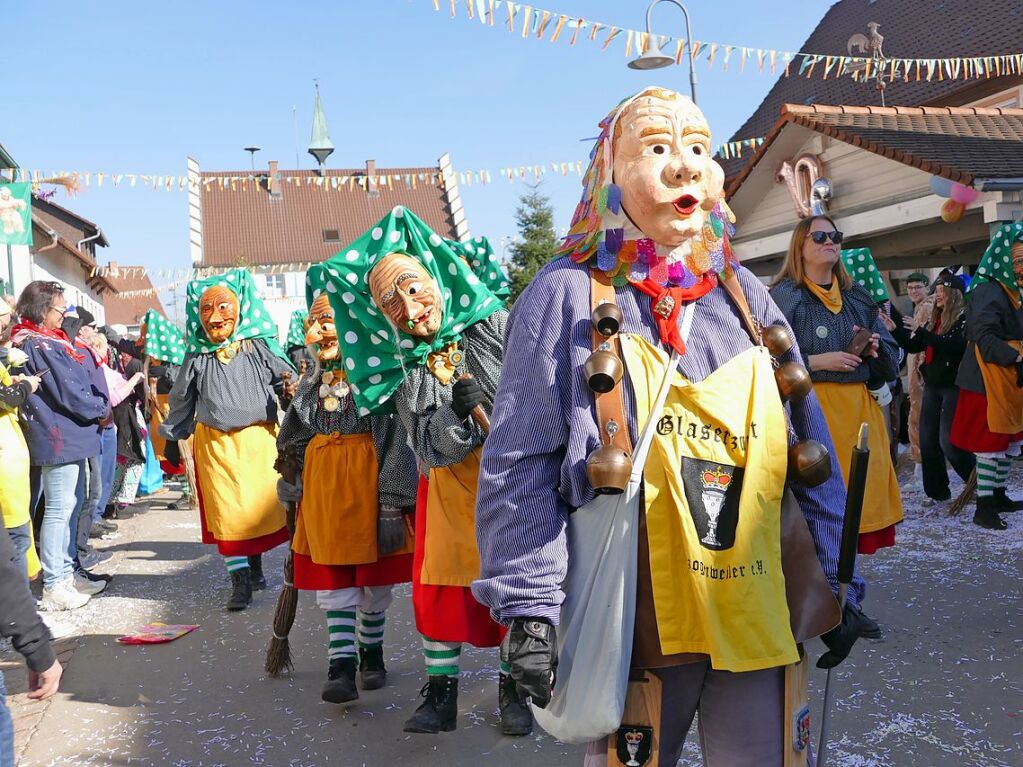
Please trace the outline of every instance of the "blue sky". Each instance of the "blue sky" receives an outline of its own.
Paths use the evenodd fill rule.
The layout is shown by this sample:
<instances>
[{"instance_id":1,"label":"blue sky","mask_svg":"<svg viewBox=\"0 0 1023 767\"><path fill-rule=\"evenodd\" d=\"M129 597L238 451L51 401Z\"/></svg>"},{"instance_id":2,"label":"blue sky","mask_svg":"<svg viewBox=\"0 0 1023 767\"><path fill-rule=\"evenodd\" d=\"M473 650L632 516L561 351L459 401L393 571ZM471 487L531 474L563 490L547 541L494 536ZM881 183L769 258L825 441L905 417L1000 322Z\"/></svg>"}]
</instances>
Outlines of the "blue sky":
<instances>
[{"instance_id":1,"label":"blue sky","mask_svg":"<svg viewBox=\"0 0 1023 767\"><path fill-rule=\"evenodd\" d=\"M141 3L136 0L50 0L43 2L4 2L5 83L0 141L25 168L184 175L186 155L196 156L205 170L247 169L249 143L263 147L256 160L278 159L284 169L295 165L293 108L297 108L299 162L307 169L314 79L318 77L335 152L327 165L356 168L372 157L379 166L432 165L442 152L449 151L456 169L484 169L586 159L597 120L621 98L651 83L688 90L688 74L683 66L644 74L627 68L623 40L604 51L586 39L569 48L566 32L555 45L468 20L461 0L457 19L450 18L447 0L436 13L431 0L336 0L332 2L233 0ZM186 193L106 184L68 200L61 191L56 200L101 225L112 244L100 257L155 270L189 267ZM826 0L795 0L766 4L749 0L688 0L696 40L796 51L830 5ZM729 72L698 62L698 96L719 144L759 105L775 78L750 66L741 74L733 61ZM491 185L461 189L472 233L488 235L495 243L515 233L514 210L525 185L496 178ZM541 0L541 7L624 27L642 28L646 0ZM553 201L558 228L566 227L580 192L578 177L548 177L541 188ZM655 32L680 36L684 24L680 11L663 3L655 13Z\"/></svg>"}]
</instances>

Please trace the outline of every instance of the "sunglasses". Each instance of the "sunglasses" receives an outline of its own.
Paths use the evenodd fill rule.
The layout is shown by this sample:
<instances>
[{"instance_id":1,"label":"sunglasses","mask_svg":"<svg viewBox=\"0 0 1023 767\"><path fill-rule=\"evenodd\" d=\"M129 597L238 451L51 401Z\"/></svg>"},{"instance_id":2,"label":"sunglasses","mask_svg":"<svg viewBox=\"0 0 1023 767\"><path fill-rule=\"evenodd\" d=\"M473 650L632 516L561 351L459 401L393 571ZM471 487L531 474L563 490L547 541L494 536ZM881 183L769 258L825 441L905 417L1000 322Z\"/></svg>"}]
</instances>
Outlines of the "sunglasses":
<instances>
[{"instance_id":1,"label":"sunglasses","mask_svg":"<svg viewBox=\"0 0 1023 767\"><path fill-rule=\"evenodd\" d=\"M843 241L845 235L840 231L833 231L829 232L821 231L816 231L808 233L807 237L811 238L813 242L819 245L823 245L829 238L832 243L840 245Z\"/></svg>"}]
</instances>

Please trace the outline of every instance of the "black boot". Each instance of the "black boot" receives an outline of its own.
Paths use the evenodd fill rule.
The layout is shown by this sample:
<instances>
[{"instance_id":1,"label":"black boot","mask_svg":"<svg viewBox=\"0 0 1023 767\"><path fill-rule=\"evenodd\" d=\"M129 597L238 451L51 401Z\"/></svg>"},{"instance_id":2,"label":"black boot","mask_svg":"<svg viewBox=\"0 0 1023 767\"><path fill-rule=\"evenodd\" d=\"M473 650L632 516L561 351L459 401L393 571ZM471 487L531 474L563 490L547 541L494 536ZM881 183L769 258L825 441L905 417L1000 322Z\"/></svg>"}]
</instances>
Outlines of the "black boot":
<instances>
[{"instance_id":1,"label":"black boot","mask_svg":"<svg viewBox=\"0 0 1023 767\"><path fill-rule=\"evenodd\" d=\"M328 679L322 690L321 697L323 701L336 704L346 703L358 699L359 696L355 681L356 671L356 661L354 657L346 657L330 660Z\"/></svg>"},{"instance_id":2,"label":"black boot","mask_svg":"<svg viewBox=\"0 0 1023 767\"><path fill-rule=\"evenodd\" d=\"M252 591L258 591L266 589L267 583L263 573L262 564L262 554L252 555L247 557L249 564L252 586Z\"/></svg>"},{"instance_id":3,"label":"black boot","mask_svg":"<svg viewBox=\"0 0 1023 767\"><path fill-rule=\"evenodd\" d=\"M238 611L243 610L252 602L252 586L250 569L246 567L235 570L230 573L233 588L231 596L226 605L227 611Z\"/></svg>"},{"instance_id":4,"label":"black boot","mask_svg":"<svg viewBox=\"0 0 1023 767\"><path fill-rule=\"evenodd\" d=\"M499 679L499 704L501 720L502 733L507 736L523 736L528 735L532 732L533 724L533 717L526 696L520 693L510 675L501 673Z\"/></svg>"},{"instance_id":5,"label":"black boot","mask_svg":"<svg viewBox=\"0 0 1023 767\"><path fill-rule=\"evenodd\" d=\"M850 605L850 609L858 614L861 630L861 636L868 639L880 639L882 636L882 632L878 623L873 619L868 616L860 609Z\"/></svg>"},{"instance_id":6,"label":"black boot","mask_svg":"<svg viewBox=\"0 0 1023 767\"><path fill-rule=\"evenodd\" d=\"M995 488L993 496L995 506L998 512L1003 513L1009 513L1023 510L1023 501L1019 501L1012 499L1007 496L1006 487Z\"/></svg>"},{"instance_id":7,"label":"black boot","mask_svg":"<svg viewBox=\"0 0 1023 767\"><path fill-rule=\"evenodd\" d=\"M996 504L994 496L982 496L978 495L976 501L976 510L973 518L973 522L981 527L993 530L1003 530L1007 529L1008 525L998 514L999 509Z\"/></svg>"},{"instance_id":8,"label":"black boot","mask_svg":"<svg viewBox=\"0 0 1023 767\"><path fill-rule=\"evenodd\" d=\"M425 699L413 715L405 724L404 732L434 734L440 732L450 732L457 728L457 711L458 677L430 675L428 683L423 687L420 693Z\"/></svg>"},{"instance_id":9,"label":"black boot","mask_svg":"<svg viewBox=\"0 0 1023 767\"><path fill-rule=\"evenodd\" d=\"M371 647L359 647L360 664L359 668L361 683L363 690L374 690L385 686L387 673L384 663L382 644Z\"/></svg>"}]
</instances>

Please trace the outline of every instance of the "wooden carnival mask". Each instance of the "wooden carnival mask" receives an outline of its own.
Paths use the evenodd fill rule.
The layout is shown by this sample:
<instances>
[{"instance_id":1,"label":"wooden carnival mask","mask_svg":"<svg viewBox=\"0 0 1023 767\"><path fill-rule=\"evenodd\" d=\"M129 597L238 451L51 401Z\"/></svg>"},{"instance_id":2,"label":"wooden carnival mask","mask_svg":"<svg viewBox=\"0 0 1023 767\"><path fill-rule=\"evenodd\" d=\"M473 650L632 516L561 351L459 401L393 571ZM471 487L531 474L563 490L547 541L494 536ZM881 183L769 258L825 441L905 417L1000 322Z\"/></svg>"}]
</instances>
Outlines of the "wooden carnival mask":
<instances>
[{"instance_id":1,"label":"wooden carnival mask","mask_svg":"<svg viewBox=\"0 0 1023 767\"><path fill-rule=\"evenodd\" d=\"M443 315L443 306L438 285L422 264L405 254L396 252L386 255L369 273L369 286L374 302L400 332L420 338L432 338L440 328Z\"/></svg>"},{"instance_id":2,"label":"wooden carnival mask","mask_svg":"<svg viewBox=\"0 0 1023 767\"><path fill-rule=\"evenodd\" d=\"M334 313L329 301L328 295L325 291L315 299L312 304L305 322L306 333L305 338L305 344L315 344L317 348L317 356L321 362L330 362L338 359L340 351L334 319Z\"/></svg>"},{"instance_id":3,"label":"wooden carnival mask","mask_svg":"<svg viewBox=\"0 0 1023 767\"><path fill-rule=\"evenodd\" d=\"M217 344L222 343L230 339L234 332L237 324L239 313L239 303L236 293L223 286L211 286L202 293L199 304L199 315L200 321L210 341Z\"/></svg>"},{"instance_id":4,"label":"wooden carnival mask","mask_svg":"<svg viewBox=\"0 0 1023 767\"><path fill-rule=\"evenodd\" d=\"M656 89L637 98L618 119L613 136L613 180L621 190L622 208L642 234L662 246L675 247L701 233L716 203L723 200L724 172L712 157L710 130L702 112L690 99L672 91Z\"/></svg>"}]
</instances>

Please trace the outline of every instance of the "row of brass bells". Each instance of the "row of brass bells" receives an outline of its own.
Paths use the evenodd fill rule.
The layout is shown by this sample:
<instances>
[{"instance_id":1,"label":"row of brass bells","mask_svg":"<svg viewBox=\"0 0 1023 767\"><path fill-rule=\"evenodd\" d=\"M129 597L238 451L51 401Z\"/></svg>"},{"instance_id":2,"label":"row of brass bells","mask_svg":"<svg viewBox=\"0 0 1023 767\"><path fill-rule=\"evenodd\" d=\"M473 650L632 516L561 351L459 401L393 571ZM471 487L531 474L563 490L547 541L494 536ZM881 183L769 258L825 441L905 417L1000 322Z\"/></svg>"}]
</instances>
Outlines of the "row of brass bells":
<instances>
[{"instance_id":1,"label":"row of brass bells","mask_svg":"<svg viewBox=\"0 0 1023 767\"><path fill-rule=\"evenodd\" d=\"M624 320L621 310L616 304L607 302L597 305L591 315L591 321L596 331L608 341L590 355L584 364L584 371L589 389L602 394L610 392L620 383L624 373L624 367L618 356L611 351L610 339L618 333ZM620 426L613 421L609 421L605 428L610 441L589 454L586 461L587 476L597 495L617 495L625 491L634 468L631 456L612 442Z\"/></svg>"},{"instance_id":2,"label":"row of brass bells","mask_svg":"<svg viewBox=\"0 0 1023 767\"><path fill-rule=\"evenodd\" d=\"M823 483L831 476L832 470L829 452L823 444L815 440L803 440L792 445L788 451L788 468L791 476L805 486L814 487ZM798 402L809 394L813 385L809 373L803 365L792 361L776 366L775 376L781 398L785 402ZM761 333L762 342L772 356L778 358L789 352L795 344L787 329L780 325L772 325L763 329Z\"/></svg>"}]
</instances>

